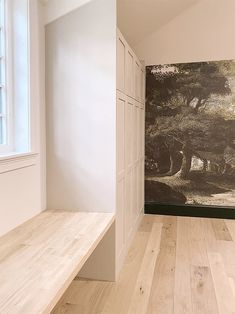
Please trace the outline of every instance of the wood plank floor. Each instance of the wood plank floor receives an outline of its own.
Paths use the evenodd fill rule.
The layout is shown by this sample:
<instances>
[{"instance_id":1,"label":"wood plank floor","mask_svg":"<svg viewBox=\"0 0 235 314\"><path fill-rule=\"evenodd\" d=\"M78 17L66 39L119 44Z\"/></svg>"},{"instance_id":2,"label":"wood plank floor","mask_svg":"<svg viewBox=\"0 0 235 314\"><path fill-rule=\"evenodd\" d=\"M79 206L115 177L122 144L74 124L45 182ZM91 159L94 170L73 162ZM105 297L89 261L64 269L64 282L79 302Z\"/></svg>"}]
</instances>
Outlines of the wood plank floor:
<instances>
[{"instance_id":1,"label":"wood plank floor","mask_svg":"<svg viewBox=\"0 0 235 314\"><path fill-rule=\"evenodd\" d=\"M130 249L119 279L116 283L89 281L76 278L72 283L54 310L52 314L127 314L170 314L174 313L181 314L228 314L235 313L235 221L230 220L159 216L148 215L144 217Z\"/></svg>"}]
</instances>

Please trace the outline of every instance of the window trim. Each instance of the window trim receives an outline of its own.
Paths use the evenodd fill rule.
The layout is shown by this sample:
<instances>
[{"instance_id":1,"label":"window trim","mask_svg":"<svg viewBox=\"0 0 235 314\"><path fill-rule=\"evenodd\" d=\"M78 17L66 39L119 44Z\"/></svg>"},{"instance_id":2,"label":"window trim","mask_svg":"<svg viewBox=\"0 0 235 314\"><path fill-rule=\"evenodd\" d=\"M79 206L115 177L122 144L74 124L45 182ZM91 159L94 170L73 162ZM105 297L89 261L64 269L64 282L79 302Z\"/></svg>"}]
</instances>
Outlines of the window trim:
<instances>
[{"instance_id":1,"label":"window trim","mask_svg":"<svg viewBox=\"0 0 235 314\"><path fill-rule=\"evenodd\" d=\"M37 118L40 113L39 105L41 100L37 99L35 101L35 90L38 94L38 83L35 79L35 70L38 76L38 64L35 65L35 57L39 59L35 38L38 34L38 27L35 22L36 16L36 0L27 0L27 15L28 19L27 24L27 34L28 38L27 42L28 52L28 71L27 69L28 77L28 125L29 129L28 138L28 152L18 152L13 149L3 152L0 151L0 173L1 175L12 171L16 171L30 167L35 167L41 164L41 137L39 140L39 132L41 132L39 128L39 122ZM12 134L13 136L15 131L13 127ZM14 116L14 112L11 112L12 117Z\"/></svg>"},{"instance_id":2,"label":"window trim","mask_svg":"<svg viewBox=\"0 0 235 314\"><path fill-rule=\"evenodd\" d=\"M32 153L27 153L21 154L23 153L17 153L9 154L6 156L0 156L0 174L9 172L17 170L34 166L38 164L39 160L39 155L38 153L34 153L30 152Z\"/></svg>"},{"instance_id":3,"label":"window trim","mask_svg":"<svg viewBox=\"0 0 235 314\"><path fill-rule=\"evenodd\" d=\"M1 60L3 68L1 75L5 74L4 75L2 87L2 91L4 95L3 98L3 114L5 126L3 129L4 135L3 140L3 144L0 144L0 156L3 154L10 153L13 149L13 123L12 119L13 115L12 116L13 104L12 93L10 92L13 88L13 84L12 82L13 78L12 69L12 51L11 46L12 30L11 26L12 22L10 11L10 7L11 5L9 0L6 5L6 0L0 0L3 7L1 12L0 12L3 23L1 26L2 28L1 30L3 38L1 41L2 46L2 50L1 52L3 61Z\"/></svg>"},{"instance_id":4,"label":"window trim","mask_svg":"<svg viewBox=\"0 0 235 314\"><path fill-rule=\"evenodd\" d=\"M8 112L7 114L6 95L6 13L5 0L0 0L0 18L1 22L0 27L0 42L1 48L0 52L1 74L1 83L0 81L1 97L2 109L0 113L0 117L2 118L2 123L1 127L2 139L3 143L0 144L0 152L5 151L5 148L8 141L7 136L8 132L7 131L7 118Z\"/></svg>"},{"instance_id":5,"label":"window trim","mask_svg":"<svg viewBox=\"0 0 235 314\"><path fill-rule=\"evenodd\" d=\"M27 77L27 115L24 119L27 119L27 143L25 140L25 145L27 149L21 151L17 148L18 144L18 140L16 136L17 129L16 124L18 120L16 116L15 118L16 112L14 107L15 105L15 89L14 82L16 78L15 77L14 67L15 57L13 52L13 48L15 44L14 40L15 40L13 33L13 8L12 1L6 0L1 0L4 4L4 12L5 18L4 29L5 45L4 49L5 55L5 84L4 88L5 92L5 105L6 109L5 114L5 121L6 125L5 130L5 143L0 144L0 157L7 158L7 155L11 156L14 155L33 153L32 150L33 145L32 140L33 136L32 135L31 96L31 79L30 81L31 73L31 33L30 29L31 21L31 17L30 0L26 0L27 6Z\"/></svg>"}]
</instances>

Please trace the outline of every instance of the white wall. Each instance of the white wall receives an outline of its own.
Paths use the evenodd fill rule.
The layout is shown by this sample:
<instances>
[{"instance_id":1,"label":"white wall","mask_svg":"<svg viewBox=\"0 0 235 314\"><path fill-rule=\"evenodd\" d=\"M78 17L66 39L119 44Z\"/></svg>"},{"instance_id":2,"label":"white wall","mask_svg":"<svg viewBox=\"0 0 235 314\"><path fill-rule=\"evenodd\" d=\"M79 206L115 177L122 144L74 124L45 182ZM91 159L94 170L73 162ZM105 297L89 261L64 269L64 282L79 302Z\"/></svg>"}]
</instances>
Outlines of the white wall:
<instances>
[{"instance_id":1,"label":"white wall","mask_svg":"<svg viewBox=\"0 0 235 314\"><path fill-rule=\"evenodd\" d=\"M45 3L45 7L44 18L45 24L47 24L70 12L87 3L91 1L92 0L42 0L43 3Z\"/></svg>"},{"instance_id":2,"label":"white wall","mask_svg":"<svg viewBox=\"0 0 235 314\"><path fill-rule=\"evenodd\" d=\"M0 210L0 235L1 235L16 227L16 226L29 219L33 216L40 212L41 208L40 191L40 185L39 164L32 166L0 174L1 205Z\"/></svg>"},{"instance_id":3,"label":"white wall","mask_svg":"<svg viewBox=\"0 0 235 314\"><path fill-rule=\"evenodd\" d=\"M145 60L146 65L200 61L231 59L235 59L235 43L234 39L235 31L235 0L204 0L195 5L190 8L179 15L169 23L157 31L153 33L138 44L134 48L139 58Z\"/></svg>"},{"instance_id":4,"label":"white wall","mask_svg":"<svg viewBox=\"0 0 235 314\"><path fill-rule=\"evenodd\" d=\"M94 0L50 24L46 28L46 65L47 73L46 77L47 117L47 199L48 209L59 209L108 212L115 211L115 185L116 133L115 129L116 115L115 99L116 79L116 12L114 0Z\"/></svg>"},{"instance_id":5,"label":"white wall","mask_svg":"<svg viewBox=\"0 0 235 314\"><path fill-rule=\"evenodd\" d=\"M40 212L45 208L45 183L44 150L43 125L43 112L44 108L43 89L43 70L44 66L43 61L43 32L41 8L38 4L38 0L30 0L30 7L31 15L30 22L31 54L30 58L31 62L31 67L30 71L31 77L31 93L30 97L31 103L32 127L32 149L35 155L24 157L13 158L9 160L0 158L0 196L1 200L0 211L0 235L2 235Z\"/></svg>"}]
</instances>

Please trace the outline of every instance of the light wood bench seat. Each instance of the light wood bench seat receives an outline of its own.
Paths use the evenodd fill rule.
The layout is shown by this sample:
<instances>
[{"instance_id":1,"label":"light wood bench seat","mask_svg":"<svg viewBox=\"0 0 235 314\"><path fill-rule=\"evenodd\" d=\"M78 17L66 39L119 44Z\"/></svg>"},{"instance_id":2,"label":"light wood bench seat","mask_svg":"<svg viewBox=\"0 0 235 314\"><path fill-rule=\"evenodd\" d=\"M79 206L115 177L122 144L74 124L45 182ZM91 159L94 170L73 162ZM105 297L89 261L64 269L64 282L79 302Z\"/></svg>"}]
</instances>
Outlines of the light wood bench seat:
<instances>
[{"instance_id":1,"label":"light wood bench seat","mask_svg":"<svg viewBox=\"0 0 235 314\"><path fill-rule=\"evenodd\" d=\"M111 226L114 221L114 215L110 213L92 213L60 211L45 211L7 234L0 238L0 314L7 314L5 313L13 314L18 313L27 314L50 313L69 285L90 256Z\"/></svg>"}]
</instances>

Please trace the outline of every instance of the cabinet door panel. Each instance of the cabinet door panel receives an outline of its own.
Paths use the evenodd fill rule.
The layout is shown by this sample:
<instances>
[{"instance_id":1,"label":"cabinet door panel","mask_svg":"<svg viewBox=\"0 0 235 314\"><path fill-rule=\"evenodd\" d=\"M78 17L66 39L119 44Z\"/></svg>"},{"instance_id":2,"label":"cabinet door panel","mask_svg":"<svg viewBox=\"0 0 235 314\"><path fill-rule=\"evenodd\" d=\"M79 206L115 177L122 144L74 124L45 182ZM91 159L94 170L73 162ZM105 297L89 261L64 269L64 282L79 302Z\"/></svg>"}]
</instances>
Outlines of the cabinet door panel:
<instances>
[{"instance_id":1,"label":"cabinet door panel","mask_svg":"<svg viewBox=\"0 0 235 314\"><path fill-rule=\"evenodd\" d=\"M117 121L116 119L117 127L117 176L116 195L117 199L116 220L116 252L119 259L125 252L126 246L129 240L132 235L144 203L144 138L145 134L144 125L145 76L145 70L140 62L120 32L117 30Z\"/></svg>"},{"instance_id":2,"label":"cabinet door panel","mask_svg":"<svg viewBox=\"0 0 235 314\"><path fill-rule=\"evenodd\" d=\"M141 163L141 204L142 208L144 208L145 198L144 200L145 194L145 189L144 191L145 185L145 172L144 174L145 168L144 169L145 165L145 160L146 159L142 158Z\"/></svg>"},{"instance_id":3,"label":"cabinet door panel","mask_svg":"<svg viewBox=\"0 0 235 314\"><path fill-rule=\"evenodd\" d=\"M141 92L141 102L144 107L145 101L145 71L142 67L141 72L141 84L140 82L141 86L140 85Z\"/></svg>"},{"instance_id":4,"label":"cabinet door panel","mask_svg":"<svg viewBox=\"0 0 235 314\"><path fill-rule=\"evenodd\" d=\"M119 176L125 169L125 121L125 102L126 104L125 98L118 97L117 102L117 172Z\"/></svg>"},{"instance_id":5,"label":"cabinet door panel","mask_svg":"<svg viewBox=\"0 0 235 314\"><path fill-rule=\"evenodd\" d=\"M133 196L132 191L132 169L131 169L127 172L126 176L125 185L125 213L126 231L126 235L127 239L128 239L132 231L133 222L132 219L132 211L133 213L132 206L132 200Z\"/></svg>"},{"instance_id":6,"label":"cabinet door panel","mask_svg":"<svg viewBox=\"0 0 235 314\"><path fill-rule=\"evenodd\" d=\"M140 114L140 158L143 158L145 154L145 149L144 145L145 141L145 114L144 109L141 109Z\"/></svg>"},{"instance_id":7,"label":"cabinet door panel","mask_svg":"<svg viewBox=\"0 0 235 314\"><path fill-rule=\"evenodd\" d=\"M140 65L136 60L135 62L135 98L138 102L140 99Z\"/></svg>"},{"instance_id":8,"label":"cabinet door panel","mask_svg":"<svg viewBox=\"0 0 235 314\"><path fill-rule=\"evenodd\" d=\"M141 130L142 132L141 125L142 121L141 120L141 110L138 106L137 115L137 160L139 160L141 156L141 151L142 147L141 146L142 141L142 137Z\"/></svg>"},{"instance_id":9,"label":"cabinet door panel","mask_svg":"<svg viewBox=\"0 0 235 314\"><path fill-rule=\"evenodd\" d=\"M143 183L142 178L143 180L142 175L142 161L140 160L138 164L138 207L139 213L140 213L143 207L143 203L142 190Z\"/></svg>"},{"instance_id":10,"label":"cabinet door panel","mask_svg":"<svg viewBox=\"0 0 235 314\"><path fill-rule=\"evenodd\" d=\"M138 168L136 164L133 168L132 183L132 202L133 200L132 209L133 225L138 215L138 205L137 188L137 170Z\"/></svg>"},{"instance_id":11,"label":"cabinet door panel","mask_svg":"<svg viewBox=\"0 0 235 314\"><path fill-rule=\"evenodd\" d=\"M134 68L134 57L132 53L129 49L127 49L126 58L126 92L129 97L134 97L134 75L135 77Z\"/></svg>"},{"instance_id":12,"label":"cabinet door panel","mask_svg":"<svg viewBox=\"0 0 235 314\"><path fill-rule=\"evenodd\" d=\"M137 160L137 128L138 120L137 122L138 118L138 108L135 104L133 112L133 162L134 164Z\"/></svg>"},{"instance_id":13,"label":"cabinet door panel","mask_svg":"<svg viewBox=\"0 0 235 314\"><path fill-rule=\"evenodd\" d=\"M117 42L117 89L122 92L124 93L125 91L125 48L126 50L125 42L121 39L123 38L118 37Z\"/></svg>"},{"instance_id":14,"label":"cabinet door panel","mask_svg":"<svg viewBox=\"0 0 235 314\"><path fill-rule=\"evenodd\" d=\"M124 215L125 201L125 182L124 178L117 182L117 205L116 220L116 224L117 246L116 248L117 256L120 256L124 247L125 241L125 219Z\"/></svg>"},{"instance_id":15,"label":"cabinet door panel","mask_svg":"<svg viewBox=\"0 0 235 314\"><path fill-rule=\"evenodd\" d=\"M130 168L132 164L133 146L132 144L133 140L133 124L134 118L133 120L134 101L128 97L125 109L125 139L126 143L125 148L125 153L126 167L129 168Z\"/></svg>"}]
</instances>

